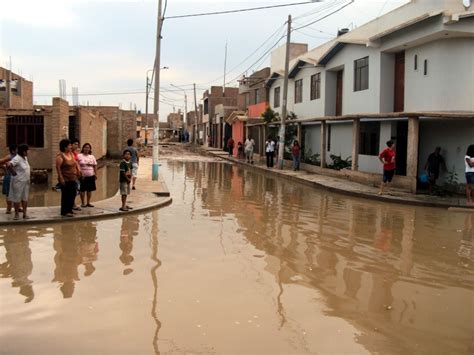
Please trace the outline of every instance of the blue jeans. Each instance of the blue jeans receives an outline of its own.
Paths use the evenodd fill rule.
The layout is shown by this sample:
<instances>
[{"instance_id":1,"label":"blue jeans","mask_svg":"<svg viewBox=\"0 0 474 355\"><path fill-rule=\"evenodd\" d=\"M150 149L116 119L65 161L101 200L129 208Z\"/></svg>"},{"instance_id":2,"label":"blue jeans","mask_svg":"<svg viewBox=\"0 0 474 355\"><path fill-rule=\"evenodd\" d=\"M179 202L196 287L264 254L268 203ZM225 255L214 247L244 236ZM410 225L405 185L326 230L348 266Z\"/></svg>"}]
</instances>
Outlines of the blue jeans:
<instances>
[{"instance_id":1,"label":"blue jeans","mask_svg":"<svg viewBox=\"0 0 474 355\"><path fill-rule=\"evenodd\" d=\"M300 168L300 159L301 159L299 155L297 156L293 156L293 169L295 170L299 170Z\"/></svg>"}]
</instances>

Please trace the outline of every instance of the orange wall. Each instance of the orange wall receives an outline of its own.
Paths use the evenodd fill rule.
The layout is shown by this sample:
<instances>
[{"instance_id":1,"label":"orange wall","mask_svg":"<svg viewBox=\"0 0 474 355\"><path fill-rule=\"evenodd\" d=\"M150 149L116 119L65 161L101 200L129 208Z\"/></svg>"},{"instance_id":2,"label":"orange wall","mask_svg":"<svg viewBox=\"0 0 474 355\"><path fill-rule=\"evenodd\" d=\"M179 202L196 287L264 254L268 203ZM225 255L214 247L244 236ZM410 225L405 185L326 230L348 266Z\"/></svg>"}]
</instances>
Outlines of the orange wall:
<instances>
[{"instance_id":1,"label":"orange wall","mask_svg":"<svg viewBox=\"0 0 474 355\"><path fill-rule=\"evenodd\" d=\"M268 105L268 103L266 102L261 102L261 103L253 105L249 105L248 108L248 117L251 118L260 118L262 113L263 113Z\"/></svg>"},{"instance_id":2,"label":"orange wall","mask_svg":"<svg viewBox=\"0 0 474 355\"><path fill-rule=\"evenodd\" d=\"M234 121L232 125L232 137L235 143L234 150L234 156L238 156L238 151L237 146L238 148L238 142L242 142L243 145L245 140L244 135L244 122L238 121Z\"/></svg>"}]
</instances>

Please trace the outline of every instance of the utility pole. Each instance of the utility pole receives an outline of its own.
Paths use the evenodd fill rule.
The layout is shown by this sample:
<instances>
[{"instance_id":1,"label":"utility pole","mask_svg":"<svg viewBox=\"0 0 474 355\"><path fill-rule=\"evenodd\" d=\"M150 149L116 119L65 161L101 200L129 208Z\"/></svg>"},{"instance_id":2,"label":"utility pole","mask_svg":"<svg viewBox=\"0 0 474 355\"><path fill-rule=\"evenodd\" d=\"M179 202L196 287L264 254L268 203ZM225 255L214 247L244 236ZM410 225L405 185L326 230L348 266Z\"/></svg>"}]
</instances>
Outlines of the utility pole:
<instances>
[{"instance_id":1,"label":"utility pole","mask_svg":"<svg viewBox=\"0 0 474 355\"><path fill-rule=\"evenodd\" d=\"M226 73L227 57L227 40L225 46L225 50L224 67L224 73L223 80L224 78L223 85L223 96L225 96L226 77Z\"/></svg>"},{"instance_id":2,"label":"utility pole","mask_svg":"<svg viewBox=\"0 0 474 355\"><path fill-rule=\"evenodd\" d=\"M161 39L162 17L162 0L158 0L157 29L156 47L155 60L155 74L154 107L153 130L153 139L152 162L152 180L157 182L158 178L158 158L159 150L158 146L159 142L159 102L160 80L160 65Z\"/></svg>"},{"instance_id":3,"label":"utility pole","mask_svg":"<svg viewBox=\"0 0 474 355\"><path fill-rule=\"evenodd\" d=\"M197 136L199 131L198 128L198 121L199 123L198 116L197 102L196 95L196 86L194 82L193 84L194 94L194 98L195 116L195 131L193 137L195 145L197 142Z\"/></svg>"},{"instance_id":4,"label":"utility pole","mask_svg":"<svg viewBox=\"0 0 474 355\"><path fill-rule=\"evenodd\" d=\"M188 130L187 123L187 95L185 91L184 100L185 105L184 110L184 118L183 122L184 130L186 131Z\"/></svg>"},{"instance_id":5,"label":"utility pole","mask_svg":"<svg viewBox=\"0 0 474 355\"><path fill-rule=\"evenodd\" d=\"M288 85L289 65L290 51L291 29L291 21L292 23L291 15L289 15L288 18L287 36L286 49L285 65L284 82L283 94L281 123L279 133L280 139L279 143L278 156L278 165L281 170L284 166L284 154L285 132L285 122L287 118L287 107Z\"/></svg>"},{"instance_id":6,"label":"utility pole","mask_svg":"<svg viewBox=\"0 0 474 355\"><path fill-rule=\"evenodd\" d=\"M148 74L147 72L146 79L146 93L145 112L145 146L149 145L148 144L148 106L149 88L149 83Z\"/></svg>"}]
</instances>

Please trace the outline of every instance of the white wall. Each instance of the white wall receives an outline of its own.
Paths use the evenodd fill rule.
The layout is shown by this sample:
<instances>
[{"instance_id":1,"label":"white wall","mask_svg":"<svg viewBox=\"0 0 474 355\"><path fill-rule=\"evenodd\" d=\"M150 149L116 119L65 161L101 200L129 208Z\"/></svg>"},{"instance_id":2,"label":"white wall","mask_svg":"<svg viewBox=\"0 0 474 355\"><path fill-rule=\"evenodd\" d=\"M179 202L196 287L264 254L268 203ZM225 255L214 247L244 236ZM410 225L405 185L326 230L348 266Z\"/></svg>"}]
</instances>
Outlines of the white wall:
<instances>
[{"instance_id":1,"label":"white wall","mask_svg":"<svg viewBox=\"0 0 474 355\"><path fill-rule=\"evenodd\" d=\"M291 80L292 100L289 104L293 107L292 111L300 118L312 118L324 116L324 108L325 92L324 88L325 74L324 68L320 67L313 67L309 68L302 68L298 73L295 78ZM311 100L311 76L318 73L321 73L321 95L319 99ZM303 101L300 103L294 103L294 82L301 79L303 80ZM309 64L305 65L309 67Z\"/></svg>"},{"instance_id":2,"label":"white wall","mask_svg":"<svg viewBox=\"0 0 474 355\"><path fill-rule=\"evenodd\" d=\"M367 47L363 45L346 45L339 53L334 56L326 66L326 70L337 70L344 69L343 78L343 85L342 114L371 113L380 113L380 79L381 71L380 67L381 55L377 49ZM365 57L369 56L369 89L355 92L354 89L354 61Z\"/></svg>"},{"instance_id":3,"label":"white wall","mask_svg":"<svg viewBox=\"0 0 474 355\"><path fill-rule=\"evenodd\" d=\"M419 159L418 171L422 172L429 154L433 152L436 146L440 146L442 150L441 153L445 159L448 170L454 170L458 175L459 183L465 183L465 171L464 158L467 148L470 144L474 144L474 120L453 120L445 121L425 120L421 119L420 124ZM439 182L443 182L447 172L441 172Z\"/></svg>"},{"instance_id":4,"label":"white wall","mask_svg":"<svg viewBox=\"0 0 474 355\"><path fill-rule=\"evenodd\" d=\"M321 128L320 130L320 125L314 125L310 126L303 126L304 128L305 135L304 140L305 138L305 152L307 152L310 148L313 154L319 153L320 155L320 143L321 141L320 136Z\"/></svg>"},{"instance_id":5,"label":"white wall","mask_svg":"<svg viewBox=\"0 0 474 355\"><path fill-rule=\"evenodd\" d=\"M407 50L405 60L405 111L474 111L474 38L440 40ZM424 59L428 59L428 73L425 77L423 71ZM418 55L418 70L414 70L414 55Z\"/></svg>"}]
</instances>

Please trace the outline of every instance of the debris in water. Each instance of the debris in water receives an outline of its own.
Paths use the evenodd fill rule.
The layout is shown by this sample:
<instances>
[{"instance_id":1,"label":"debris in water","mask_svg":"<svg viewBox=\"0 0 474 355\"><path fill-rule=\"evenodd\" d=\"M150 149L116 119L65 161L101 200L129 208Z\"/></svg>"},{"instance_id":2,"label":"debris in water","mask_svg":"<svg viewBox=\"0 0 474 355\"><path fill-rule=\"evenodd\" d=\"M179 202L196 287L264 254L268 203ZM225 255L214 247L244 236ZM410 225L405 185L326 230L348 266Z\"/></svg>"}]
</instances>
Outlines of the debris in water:
<instances>
[{"instance_id":1,"label":"debris in water","mask_svg":"<svg viewBox=\"0 0 474 355\"><path fill-rule=\"evenodd\" d=\"M254 257L258 258L262 258L266 255L253 255Z\"/></svg>"},{"instance_id":2,"label":"debris in water","mask_svg":"<svg viewBox=\"0 0 474 355\"><path fill-rule=\"evenodd\" d=\"M388 310L392 310L392 306L389 305L385 307L387 311Z\"/></svg>"},{"instance_id":3,"label":"debris in water","mask_svg":"<svg viewBox=\"0 0 474 355\"><path fill-rule=\"evenodd\" d=\"M237 325L239 325L241 323L238 321L233 322Z\"/></svg>"}]
</instances>

